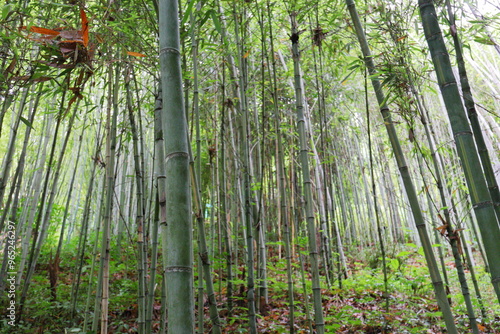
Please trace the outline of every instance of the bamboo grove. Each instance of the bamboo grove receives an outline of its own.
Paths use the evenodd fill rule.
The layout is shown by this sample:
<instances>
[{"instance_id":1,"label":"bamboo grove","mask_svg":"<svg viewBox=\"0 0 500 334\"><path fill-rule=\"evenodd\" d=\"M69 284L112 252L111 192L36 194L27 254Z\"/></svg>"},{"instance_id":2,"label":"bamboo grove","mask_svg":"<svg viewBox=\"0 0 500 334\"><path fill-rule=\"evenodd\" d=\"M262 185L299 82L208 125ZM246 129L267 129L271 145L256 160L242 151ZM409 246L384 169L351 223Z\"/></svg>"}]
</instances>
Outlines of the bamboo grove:
<instances>
[{"instance_id":1,"label":"bamboo grove","mask_svg":"<svg viewBox=\"0 0 500 334\"><path fill-rule=\"evenodd\" d=\"M170 0L114 0L2 1L0 17L0 216L0 246L1 333L49 332L100 333L332 333L348 327L331 311L363 267L381 272L378 303L382 305L378 333L400 332L395 317L390 316L403 281L415 295L422 286L432 291L436 326L449 333L483 333L486 324L500 331L500 194L497 181L500 167L500 88L499 5L481 6L473 0L366 1L342 0L291 1L249 0L176 1ZM52 307L61 327L51 329L41 324L40 309ZM424 274L402 275L402 268L419 256ZM281 327L272 329L266 317L275 308L280 310ZM116 327L116 312L134 319L132 328ZM285 292L284 303L273 301L278 286ZM121 292L130 290L135 299L126 301Z\"/></svg>"}]
</instances>

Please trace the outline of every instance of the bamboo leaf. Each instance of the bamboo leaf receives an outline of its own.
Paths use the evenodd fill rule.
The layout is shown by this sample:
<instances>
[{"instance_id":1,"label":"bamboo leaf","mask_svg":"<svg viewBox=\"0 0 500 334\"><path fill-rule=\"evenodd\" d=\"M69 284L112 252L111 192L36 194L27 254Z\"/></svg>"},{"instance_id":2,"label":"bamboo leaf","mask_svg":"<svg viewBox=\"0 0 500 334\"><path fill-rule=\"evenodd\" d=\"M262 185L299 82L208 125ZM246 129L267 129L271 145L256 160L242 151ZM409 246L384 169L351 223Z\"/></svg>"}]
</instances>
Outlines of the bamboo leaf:
<instances>
[{"instance_id":1,"label":"bamboo leaf","mask_svg":"<svg viewBox=\"0 0 500 334\"><path fill-rule=\"evenodd\" d=\"M20 119L25 125L34 130L34 129L31 123L25 118L21 116L20 115Z\"/></svg>"},{"instance_id":2,"label":"bamboo leaf","mask_svg":"<svg viewBox=\"0 0 500 334\"><path fill-rule=\"evenodd\" d=\"M347 79L356 71L356 68L354 69L348 74L344 77L342 81L341 80L342 85L345 85L347 83ZM358 67L360 66L355 66Z\"/></svg>"},{"instance_id":3,"label":"bamboo leaf","mask_svg":"<svg viewBox=\"0 0 500 334\"><path fill-rule=\"evenodd\" d=\"M221 25L218 17L215 11L211 11L211 16L214 23L214 25L219 34L221 34L222 30L221 29Z\"/></svg>"},{"instance_id":4,"label":"bamboo leaf","mask_svg":"<svg viewBox=\"0 0 500 334\"><path fill-rule=\"evenodd\" d=\"M199 24L199 28L201 28L205 23L208 19L210 15L210 12L213 10L208 10L210 11L207 11L200 21Z\"/></svg>"},{"instance_id":5,"label":"bamboo leaf","mask_svg":"<svg viewBox=\"0 0 500 334\"><path fill-rule=\"evenodd\" d=\"M189 18L193 7L195 2L195 0L191 0L188 4L183 16L181 23L181 26L185 24Z\"/></svg>"},{"instance_id":6,"label":"bamboo leaf","mask_svg":"<svg viewBox=\"0 0 500 334\"><path fill-rule=\"evenodd\" d=\"M131 56L140 57L146 57L146 55L141 53L131 51L127 51L127 54Z\"/></svg>"},{"instance_id":7,"label":"bamboo leaf","mask_svg":"<svg viewBox=\"0 0 500 334\"><path fill-rule=\"evenodd\" d=\"M85 47L87 47L89 39L88 34L88 22L86 14L82 7L81 9L80 7L81 26L82 25L81 33L83 37L83 43Z\"/></svg>"},{"instance_id":8,"label":"bamboo leaf","mask_svg":"<svg viewBox=\"0 0 500 334\"><path fill-rule=\"evenodd\" d=\"M477 37L473 39L478 43L486 45L497 45L489 38L481 37Z\"/></svg>"},{"instance_id":9,"label":"bamboo leaf","mask_svg":"<svg viewBox=\"0 0 500 334\"><path fill-rule=\"evenodd\" d=\"M448 226L449 225L445 224L436 228L435 229L439 231L441 235L443 235L444 236L446 232L446 230Z\"/></svg>"},{"instance_id":10,"label":"bamboo leaf","mask_svg":"<svg viewBox=\"0 0 500 334\"><path fill-rule=\"evenodd\" d=\"M2 20L6 19L11 10L12 6L11 4L8 4L4 6L2 10Z\"/></svg>"},{"instance_id":11,"label":"bamboo leaf","mask_svg":"<svg viewBox=\"0 0 500 334\"><path fill-rule=\"evenodd\" d=\"M53 30L40 27L32 26L30 28L31 33L32 32L39 33L41 34L53 36L57 36L61 33L60 32ZM25 28L24 26L23 28Z\"/></svg>"}]
</instances>

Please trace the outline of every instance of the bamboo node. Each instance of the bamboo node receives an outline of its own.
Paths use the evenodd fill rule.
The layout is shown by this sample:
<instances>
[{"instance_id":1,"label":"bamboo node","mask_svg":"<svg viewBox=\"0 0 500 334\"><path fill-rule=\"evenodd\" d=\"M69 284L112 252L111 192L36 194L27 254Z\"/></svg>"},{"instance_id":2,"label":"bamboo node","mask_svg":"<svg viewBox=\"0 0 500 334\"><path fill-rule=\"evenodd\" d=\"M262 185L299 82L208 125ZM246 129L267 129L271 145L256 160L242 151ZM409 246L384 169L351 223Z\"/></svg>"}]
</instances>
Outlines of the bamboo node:
<instances>
[{"instance_id":1,"label":"bamboo node","mask_svg":"<svg viewBox=\"0 0 500 334\"><path fill-rule=\"evenodd\" d=\"M472 132L470 131L460 131L462 132L458 132L453 135L456 137L458 137L464 135L472 135Z\"/></svg>"},{"instance_id":2,"label":"bamboo node","mask_svg":"<svg viewBox=\"0 0 500 334\"><path fill-rule=\"evenodd\" d=\"M181 266L170 266L165 268L165 272L185 272L190 273L192 272L192 268L191 267Z\"/></svg>"},{"instance_id":3,"label":"bamboo node","mask_svg":"<svg viewBox=\"0 0 500 334\"><path fill-rule=\"evenodd\" d=\"M491 206L493 205L493 202L491 201L484 201L486 202L482 202L473 204L473 209L479 209Z\"/></svg>"},{"instance_id":4,"label":"bamboo node","mask_svg":"<svg viewBox=\"0 0 500 334\"><path fill-rule=\"evenodd\" d=\"M189 156L190 155L186 152L172 152L168 154L167 154L165 158L166 163L167 162L171 159L173 158L180 157L188 158Z\"/></svg>"},{"instance_id":5,"label":"bamboo node","mask_svg":"<svg viewBox=\"0 0 500 334\"><path fill-rule=\"evenodd\" d=\"M158 54L162 55L164 53L173 53L179 55L180 55L180 51L176 48L167 47L165 48L160 49L160 53Z\"/></svg>"}]
</instances>

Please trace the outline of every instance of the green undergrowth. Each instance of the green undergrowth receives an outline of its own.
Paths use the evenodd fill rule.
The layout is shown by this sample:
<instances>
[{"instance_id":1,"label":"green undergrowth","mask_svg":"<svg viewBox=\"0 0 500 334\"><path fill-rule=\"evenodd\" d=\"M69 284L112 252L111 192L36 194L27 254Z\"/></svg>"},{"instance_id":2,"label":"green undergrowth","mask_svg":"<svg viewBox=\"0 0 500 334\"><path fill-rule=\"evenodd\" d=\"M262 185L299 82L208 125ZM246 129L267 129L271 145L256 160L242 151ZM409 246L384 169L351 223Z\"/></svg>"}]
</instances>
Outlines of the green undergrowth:
<instances>
[{"instance_id":1,"label":"green undergrowth","mask_svg":"<svg viewBox=\"0 0 500 334\"><path fill-rule=\"evenodd\" d=\"M352 252L356 254L348 259L348 278L339 281L336 274L330 275L330 287L324 278L322 284L322 298L326 333L446 333L442 319L433 295L432 287L424 259L419 248L412 244L406 244L386 257L388 272L387 292L383 281L382 260L376 250L360 249ZM73 267L75 257L70 248L65 248L60 266L56 300L52 299L46 262L52 257L49 251L44 253L34 275L23 319L15 328L7 326L4 315L0 323L0 333L82 333L84 315L92 261L85 257L76 312L72 316L70 302L71 286L74 282ZM110 264L110 282L109 333L137 333L137 296L136 258L133 251L112 252ZM285 258L275 256L268 260L267 272L268 300L262 299L257 317L259 333L288 333L290 314L288 285ZM227 309L227 282L223 265L225 261L213 259L215 286L223 333L248 333L245 266L234 266L234 288L233 308L230 313ZM312 309L311 278L309 266L305 263L306 292L304 293L300 273L300 264L296 255L293 265L293 276L295 316L294 326L297 333L314 333ZM482 333L500 333L500 309L489 283L489 275L479 263L476 269L480 288L484 298L486 317L482 317L477 300L473 298ZM448 268L451 287L450 298L459 333L471 333L463 299L459 290L454 268ZM158 269L155 295L153 333L159 333L161 277ZM208 314L208 305L205 299L205 324L204 333L210 333L211 326ZM95 282L90 288L90 310L94 306ZM446 258L446 266L453 267L452 258ZM309 304L309 317L306 312L306 300ZM89 313L89 320L93 319L93 310ZM321 277L327 276L323 269ZM470 282L471 293L474 293ZM5 302L2 298L2 308Z\"/></svg>"}]
</instances>

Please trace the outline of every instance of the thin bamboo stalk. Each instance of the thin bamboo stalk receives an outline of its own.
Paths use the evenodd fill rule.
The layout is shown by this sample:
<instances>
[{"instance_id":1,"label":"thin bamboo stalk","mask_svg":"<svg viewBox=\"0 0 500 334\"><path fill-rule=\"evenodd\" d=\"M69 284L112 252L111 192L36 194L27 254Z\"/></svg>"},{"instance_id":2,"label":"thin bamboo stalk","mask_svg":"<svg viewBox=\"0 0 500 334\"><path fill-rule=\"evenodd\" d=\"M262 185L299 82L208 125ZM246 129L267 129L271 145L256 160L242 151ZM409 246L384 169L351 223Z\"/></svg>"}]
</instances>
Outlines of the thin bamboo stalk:
<instances>
[{"instance_id":1,"label":"thin bamboo stalk","mask_svg":"<svg viewBox=\"0 0 500 334\"><path fill-rule=\"evenodd\" d=\"M304 100L302 86L302 76L299 62L300 58L298 45L299 37L296 19L296 13L290 13L291 23L291 35L292 49L294 64L295 90L297 121L297 126L299 134L301 167L302 171L303 188L305 200L305 209L309 243L309 251L312 274L312 284L314 307L315 327L318 334L324 334L324 327L323 310L321 296L321 288L319 275L318 254L316 237L315 214L314 216L312 189L310 174L308 153L307 138L304 114Z\"/></svg>"},{"instance_id":2,"label":"thin bamboo stalk","mask_svg":"<svg viewBox=\"0 0 500 334\"><path fill-rule=\"evenodd\" d=\"M481 170L481 164L470 127L465 113L444 41L438 21L434 5L431 0L418 0L422 22L439 85L451 125L458 153L469 190L473 207L477 218L491 271L491 281L500 303L500 259L498 255L500 251L500 227L484 175L476 171Z\"/></svg>"},{"instance_id":3,"label":"thin bamboo stalk","mask_svg":"<svg viewBox=\"0 0 500 334\"><path fill-rule=\"evenodd\" d=\"M451 333L458 334L448 300L434 255L429 237L425 226L425 222L420 207L417 196L396 132L386 101L380 82L376 77L377 73L373 59L353 0L345 0L351 16L362 51L365 63L371 77L372 84L375 91L379 106L398 166L399 170L411 208L416 227L421 241L438 304L443 315L447 329Z\"/></svg>"}]
</instances>

